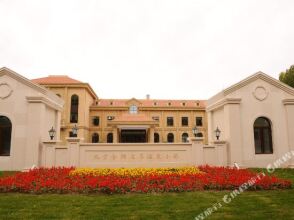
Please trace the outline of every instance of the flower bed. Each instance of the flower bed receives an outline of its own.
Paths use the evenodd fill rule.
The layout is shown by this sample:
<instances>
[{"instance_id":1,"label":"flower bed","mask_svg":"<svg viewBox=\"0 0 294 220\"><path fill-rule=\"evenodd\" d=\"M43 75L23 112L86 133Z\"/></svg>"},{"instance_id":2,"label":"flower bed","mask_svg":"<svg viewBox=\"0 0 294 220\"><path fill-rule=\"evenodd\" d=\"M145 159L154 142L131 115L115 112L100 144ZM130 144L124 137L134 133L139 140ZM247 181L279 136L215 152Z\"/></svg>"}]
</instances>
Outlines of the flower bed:
<instances>
[{"instance_id":1,"label":"flower bed","mask_svg":"<svg viewBox=\"0 0 294 220\"><path fill-rule=\"evenodd\" d=\"M51 168L50 169L44 168L34 169L27 172L17 173L14 175L0 178L0 192L51 193L93 193L97 192L108 193L118 193L137 192L141 193L154 192L177 192L201 190L228 190L235 189L252 178L254 178L257 174L245 169L235 169L219 167L202 166L198 168L193 167L180 169L123 169L126 172L122 172L122 169L107 169L102 170L98 169ZM291 181L281 179L271 176L264 176L249 188L253 190L283 189L291 187Z\"/></svg>"},{"instance_id":2,"label":"flower bed","mask_svg":"<svg viewBox=\"0 0 294 220\"><path fill-rule=\"evenodd\" d=\"M114 169L106 168L81 168L75 169L70 172L70 175L81 175L88 176L86 175L101 176L107 176L111 175L118 176L126 176L124 177L130 176L132 177L137 176L158 175L163 175L176 174L180 175L189 174L198 174L202 172L196 167L184 167L182 168L112 168Z\"/></svg>"}]
</instances>

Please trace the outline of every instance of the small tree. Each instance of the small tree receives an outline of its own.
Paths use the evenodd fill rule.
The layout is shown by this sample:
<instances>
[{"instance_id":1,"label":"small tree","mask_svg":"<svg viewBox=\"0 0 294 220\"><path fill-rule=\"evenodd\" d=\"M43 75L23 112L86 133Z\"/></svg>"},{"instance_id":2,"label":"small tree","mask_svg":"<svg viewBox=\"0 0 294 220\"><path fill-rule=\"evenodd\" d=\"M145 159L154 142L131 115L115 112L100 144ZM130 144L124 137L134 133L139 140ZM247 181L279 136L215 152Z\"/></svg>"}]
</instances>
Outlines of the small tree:
<instances>
[{"instance_id":1,"label":"small tree","mask_svg":"<svg viewBox=\"0 0 294 220\"><path fill-rule=\"evenodd\" d=\"M288 69L287 68L286 72L281 72L279 76L279 80L282 82L283 82L288 85L294 88L294 65L293 65Z\"/></svg>"}]
</instances>

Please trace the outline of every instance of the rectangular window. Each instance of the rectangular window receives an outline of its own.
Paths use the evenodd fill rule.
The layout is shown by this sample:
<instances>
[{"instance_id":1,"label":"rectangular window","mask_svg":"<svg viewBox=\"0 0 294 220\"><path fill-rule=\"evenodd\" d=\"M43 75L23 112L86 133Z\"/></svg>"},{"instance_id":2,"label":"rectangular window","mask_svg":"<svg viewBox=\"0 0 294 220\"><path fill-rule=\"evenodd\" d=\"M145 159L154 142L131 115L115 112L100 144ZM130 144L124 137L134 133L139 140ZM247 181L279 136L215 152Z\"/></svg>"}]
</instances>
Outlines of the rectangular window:
<instances>
[{"instance_id":1,"label":"rectangular window","mask_svg":"<svg viewBox=\"0 0 294 220\"><path fill-rule=\"evenodd\" d=\"M196 126L201 126L199 127L203 126L203 124L202 117L196 117Z\"/></svg>"},{"instance_id":2,"label":"rectangular window","mask_svg":"<svg viewBox=\"0 0 294 220\"><path fill-rule=\"evenodd\" d=\"M93 117L93 125L95 126L99 126L99 121L100 123L99 117L95 116L97 117Z\"/></svg>"},{"instance_id":3,"label":"rectangular window","mask_svg":"<svg viewBox=\"0 0 294 220\"><path fill-rule=\"evenodd\" d=\"M173 117L167 117L167 126L173 126L174 124L174 122Z\"/></svg>"},{"instance_id":4,"label":"rectangular window","mask_svg":"<svg viewBox=\"0 0 294 220\"><path fill-rule=\"evenodd\" d=\"M182 126L188 126L188 117L182 117Z\"/></svg>"}]
</instances>

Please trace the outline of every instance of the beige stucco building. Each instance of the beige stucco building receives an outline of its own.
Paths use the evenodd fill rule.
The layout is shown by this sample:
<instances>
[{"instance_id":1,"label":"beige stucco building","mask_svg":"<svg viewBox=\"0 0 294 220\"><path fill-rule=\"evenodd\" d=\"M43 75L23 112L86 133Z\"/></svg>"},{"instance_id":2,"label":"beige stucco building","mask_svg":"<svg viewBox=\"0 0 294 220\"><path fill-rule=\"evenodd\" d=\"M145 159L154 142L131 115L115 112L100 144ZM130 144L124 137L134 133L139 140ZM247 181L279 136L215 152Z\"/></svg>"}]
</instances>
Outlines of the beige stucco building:
<instances>
[{"instance_id":1,"label":"beige stucco building","mask_svg":"<svg viewBox=\"0 0 294 220\"><path fill-rule=\"evenodd\" d=\"M228 161L229 164L236 162L241 165L250 167L265 166L280 158L287 152L294 151L294 89L279 81L261 72L255 74L232 86L215 95L207 101L208 129L209 141L214 140L213 131L217 125L222 132L222 139L227 141L229 146Z\"/></svg>"},{"instance_id":2,"label":"beige stucco building","mask_svg":"<svg viewBox=\"0 0 294 220\"><path fill-rule=\"evenodd\" d=\"M48 90L36 84L7 68L1 68L0 71L0 170L18 170L32 167L32 165L40 164L40 146L43 140L48 139L48 131L52 126L56 128L56 138L60 139L60 125L61 113L64 101Z\"/></svg>"},{"instance_id":3,"label":"beige stucco building","mask_svg":"<svg viewBox=\"0 0 294 220\"><path fill-rule=\"evenodd\" d=\"M208 100L162 100L152 99L148 96L144 99L102 99L97 96L89 84L78 81L66 76L51 76L37 79L29 80L7 68L0 68L0 170L17 170L26 169L32 166L65 166L120 167L181 166L205 164L231 166L237 162L239 166L250 167L266 167L267 165L283 158L279 163L283 167L294 167L294 144L294 89L263 73L259 72L217 94ZM49 140L48 130L53 127L56 131L53 140ZM78 126L78 133L76 138L72 130L74 126ZM197 128L197 137L193 139L192 129ZM217 127L221 133L217 139L215 132ZM287 152L288 156L284 158Z\"/></svg>"},{"instance_id":4,"label":"beige stucco building","mask_svg":"<svg viewBox=\"0 0 294 220\"><path fill-rule=\"evenodd\" d=\"M72 127L76 125L79 129L78 136L84 138L84 142L103 143L163 143L186 142L188 137L192 135L192 130L196 125L199 132L197 136L203 136L207 143L207 124L205 108L205 101L201 100L161 100L151 99L147 94L146 99L102 99L97 96L89 84L72 79L67 76L48 76L48 77L31 80L49 89L63 99L65 103L62 113L61 128L61 139L64 141L70 134Z\"/></svg>"}]
</instances>

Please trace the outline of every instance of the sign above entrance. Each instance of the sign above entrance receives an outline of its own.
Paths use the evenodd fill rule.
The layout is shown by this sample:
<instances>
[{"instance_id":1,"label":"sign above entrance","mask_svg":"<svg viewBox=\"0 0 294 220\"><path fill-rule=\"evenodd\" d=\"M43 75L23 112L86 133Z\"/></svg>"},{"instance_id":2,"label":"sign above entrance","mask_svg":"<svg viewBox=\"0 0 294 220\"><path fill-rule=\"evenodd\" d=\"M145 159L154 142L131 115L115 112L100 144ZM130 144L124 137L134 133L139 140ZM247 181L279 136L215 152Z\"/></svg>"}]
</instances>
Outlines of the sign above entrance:
<instances>
[{"instance_id":1,"label":"sign above entrance","mask_svg":"<svg viewBox=\"0 0 294 220\"><path fill-rule=\"evenodd\" d=\"M150 126L144 125L118 125L117 127L118 129L129 130L140 130L145 129L145 130L150 128Z\"/></svg>"}]
</instances>

